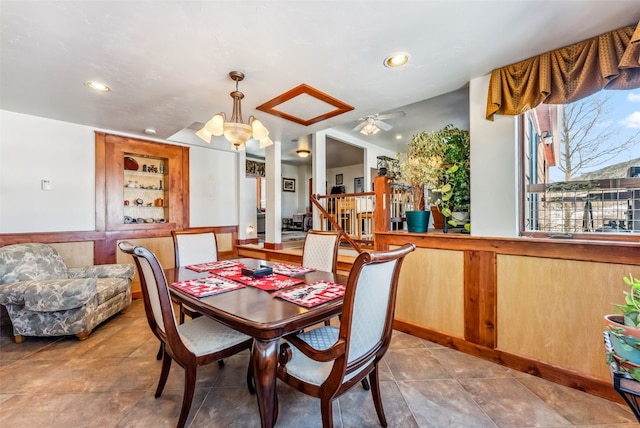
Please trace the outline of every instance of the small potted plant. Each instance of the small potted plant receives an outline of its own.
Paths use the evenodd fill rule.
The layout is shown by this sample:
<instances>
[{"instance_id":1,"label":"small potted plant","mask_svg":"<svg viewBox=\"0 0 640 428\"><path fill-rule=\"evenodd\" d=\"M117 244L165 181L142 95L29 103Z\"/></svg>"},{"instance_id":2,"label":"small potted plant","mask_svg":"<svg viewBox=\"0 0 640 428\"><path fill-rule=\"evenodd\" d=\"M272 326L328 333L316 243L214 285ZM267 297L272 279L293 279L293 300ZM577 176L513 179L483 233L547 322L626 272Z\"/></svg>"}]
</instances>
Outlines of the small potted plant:
<instances>
[{"instance_id":1,"label":"small potted plant","mask_svg":"<svg viewBox=\"0 0 640 428\"><path fill-rule=\"evenodd\" d=\"M640 376L640 278L634 278L631 274L623 278L624 282L629 286L629 290L624 292L625 296L625 303L614 305L622 314L613 314L605 315L605 324L610 333L611 343L614 350L614 355L608 356L618 359L622 367L628 370L635 378L634 372Z\"/></svg>"},{"instance_id":2,"label":"small potted plant","mask_svg":"<svg viewBox=\"0 0 640 428\"><path fill-rule=\"evenodd\" d=\"M424 210L425 206L424 195L426 186L432 189L441 185L443 172L442 168L444 148L444 142L437 132L424 131L413 136L408 146L406 153L398 154L399 164L398 180L405 183L411 188L412 200L412 206L405 211L409 232L426 232L430 212Z\"/></svg>"}]
</instances>

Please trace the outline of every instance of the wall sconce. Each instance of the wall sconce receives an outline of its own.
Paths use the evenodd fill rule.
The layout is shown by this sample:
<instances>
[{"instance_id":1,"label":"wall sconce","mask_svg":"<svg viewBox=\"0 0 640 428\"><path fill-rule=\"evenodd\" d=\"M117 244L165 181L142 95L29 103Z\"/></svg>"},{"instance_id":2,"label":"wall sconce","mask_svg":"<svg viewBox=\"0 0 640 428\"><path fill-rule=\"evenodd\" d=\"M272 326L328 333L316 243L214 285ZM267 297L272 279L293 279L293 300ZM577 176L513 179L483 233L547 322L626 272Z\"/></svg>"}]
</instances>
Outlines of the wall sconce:
<instances>
[{"instance_id":1,"label":"wall sconce","mask_svg":"<svg viewBox=\"0 0 640 428\"><path fill-rule=\"evenodd\" d=\"M248 225L247 227L247 231L249 234L253 234L254 230L255 230L253 225Z\"/></svg>"}]
</instances>

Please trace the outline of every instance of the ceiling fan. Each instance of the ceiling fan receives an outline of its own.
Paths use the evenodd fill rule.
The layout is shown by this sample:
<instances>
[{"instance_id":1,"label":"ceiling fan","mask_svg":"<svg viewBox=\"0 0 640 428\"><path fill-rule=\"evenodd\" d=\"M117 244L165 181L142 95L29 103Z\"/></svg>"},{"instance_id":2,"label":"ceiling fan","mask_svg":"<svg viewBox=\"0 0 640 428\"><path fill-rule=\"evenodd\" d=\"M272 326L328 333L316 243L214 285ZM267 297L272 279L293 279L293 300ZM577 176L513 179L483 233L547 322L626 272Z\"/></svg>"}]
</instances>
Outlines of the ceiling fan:
<instances>
[{"instance_id":1,"label":"ceiling fan","mask_svg":"<svg viewBox=\"0 0 640 428\"><path fill-rule=\"evenodd\" d=\"M376 133L381 129L385 131L392 129L392 125L390 125L382 120L395 118L399 117L403 117L407 114L403 111L399 111L395 112L383 114L375 114L363 117L358 120L363 121L355 127L353 131L358 131L366 135L372 135Z\"/></svg>"}]
</instances>

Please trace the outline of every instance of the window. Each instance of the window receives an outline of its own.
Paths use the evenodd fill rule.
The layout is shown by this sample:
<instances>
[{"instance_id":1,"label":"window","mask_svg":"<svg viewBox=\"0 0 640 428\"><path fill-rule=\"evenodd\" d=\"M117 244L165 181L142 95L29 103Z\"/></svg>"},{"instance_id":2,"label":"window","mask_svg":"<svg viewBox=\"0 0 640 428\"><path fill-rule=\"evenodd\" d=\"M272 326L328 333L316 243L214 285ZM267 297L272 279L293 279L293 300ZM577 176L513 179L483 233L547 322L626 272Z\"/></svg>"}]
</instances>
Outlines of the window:
<instances>
[{"instance_id":1,"label":"window","mask_svg":"<svg viewBox=\"0 0 640 428\"><path fill-rule=\"evenodd\" d=\"M640 89L628 91L601 91L591 96L567 105L552 105L542 104L522 115L522 147L523 216L522 229L524 235L558 236L591 239L609 239L637 241L640 236Z\"/></svg>"}]
</instances>

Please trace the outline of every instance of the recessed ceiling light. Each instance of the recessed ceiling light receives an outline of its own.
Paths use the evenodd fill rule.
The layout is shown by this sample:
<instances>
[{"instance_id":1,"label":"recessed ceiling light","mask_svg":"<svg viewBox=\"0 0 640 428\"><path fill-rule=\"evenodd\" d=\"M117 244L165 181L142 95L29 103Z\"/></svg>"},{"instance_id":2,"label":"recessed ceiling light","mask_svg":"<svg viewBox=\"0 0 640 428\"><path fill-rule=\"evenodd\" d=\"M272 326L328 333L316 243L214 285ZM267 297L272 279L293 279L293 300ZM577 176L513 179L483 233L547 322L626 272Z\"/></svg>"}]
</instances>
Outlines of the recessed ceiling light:
<instances>
[{"instance_id":1,"label":"recessed ceiling light","mask_svg":"<svg viewBox=\"0 0 640 428\"><path fill-rule=\"evenodd\" d=\"M387 57L384 61L384 65L391 68L395 67L399 67L405 65L408 61L410 57L409 54L405 53L397 53Z\"/></svg>"},{"instance_id":2,"label":"recessed ceiling light","mask_svg":"<svg viewBox=\"0 0 640 428\"><path fill-rule=\"evenodd\" d=\"M156 130L152 128L146 128L144 131L145 134L150 135L154 135L156 134Z\"/></svg>"},{"instance_id":3,"label":"recessed ceiling light","mask_svg":"<svg viewBox=\"0 0 640 428\"><path fill-rule=\"evenodd\" d=\"M86 83L85 81L85 85L92 89L104 92L107 92L111 90L111 88L103 83L91 81L87 81Z\"/></svg>"},{"instance_id":4,"label":"recessed ceiling light","mask_svg":"<svg viewBox=\"0 0 640 428\"><path fill-rule=\"evenodd\" d=\"M395 137L396 140L398 140L402 139L402 135L401 134L397 134Z\"/></svg>"}]
</instances>

